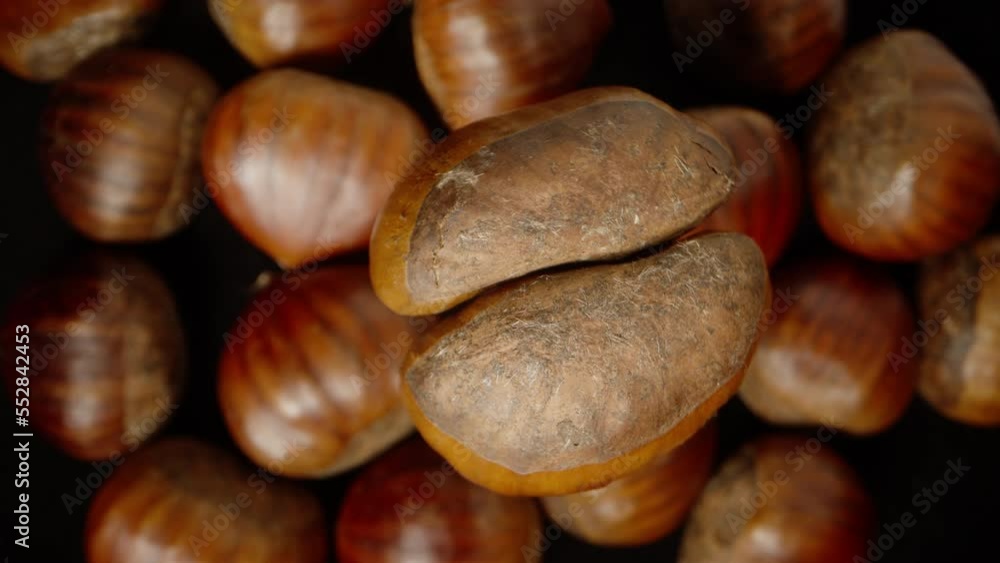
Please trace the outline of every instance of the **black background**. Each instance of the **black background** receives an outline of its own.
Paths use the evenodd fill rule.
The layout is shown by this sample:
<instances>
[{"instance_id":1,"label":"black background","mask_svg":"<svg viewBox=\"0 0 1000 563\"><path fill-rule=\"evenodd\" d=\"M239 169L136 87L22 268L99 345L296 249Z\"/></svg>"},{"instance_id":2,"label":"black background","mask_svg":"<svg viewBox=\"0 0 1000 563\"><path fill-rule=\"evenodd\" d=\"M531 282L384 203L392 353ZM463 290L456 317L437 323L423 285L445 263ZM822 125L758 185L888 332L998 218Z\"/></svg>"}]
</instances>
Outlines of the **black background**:
<instances>
[{"instance_id":1,"label":"black background","mask_svg":"<svg viewBox=\"0 0 1000 563\"><path fill-rule=\"evenodd\" d=\"M856 467L877 503L880 523L896 523L905 511L913 511L912 496L944 475L948 460L961 460L973 468L881 560L885 562L997 561L995 536L1000 519L995 511L1000 500L1000 430L971 429L942 419L917 399L898 425L878 437L863 439L838 436L832 444ZM215 404L214 377L223 335L249 296L248 289L260 271L275 269L273 263L246 243L212 207L200 214L192 226L167 240L135 249L163 274L174 291L187 327L191 358L189 386L180 410L165 432L196 435L234 450ZM0 303L6 308L19 286L91 245L60 220L44 193L36 151L39 116L49 88L0 72L3 173L0 194L0 232L9 236L0 242ZM724 92L696 80L692 73L679 74L674 66L659 1L613 1L615 24L585 84L624 84L639 87L681 108L713 103L744 103L780 116L801 104L801 99L757 99L741 91ZM6 525L4 547L11 561L81 562L86 506L68 516L59 496L74 491L76 479L92 472L90 466L64 456L37 437L33 440L31 485L32 547L29 554L13 546ZM910 2L921 7L905 26L930 30L982 77L995 101L1000 93L1000 51L992 2L932 0ZM172 1L146 44L182 53L206 67L226 88L251 75L253 70L226 42L207 16L204 1ZM432 127L440 124L417 78L412 52L408 11L396 17L367 52L336 73L337 77L393 92L420 111ZM546 555L546 561L673 561L676 555L679 533L654 545L635 550L605 550L587 546L566 536L558 540ZM766 428L735 399L722 410L722 457ZM855 0L850 2L849 45L879 33L878 20L890 17L893 1ZM829 249L807 216L785 261ZM324 501L332 521L351 473L338 479L309 484ZM912 286L913 267L897 266L892 269L907 287ZM12 476L12 454L3 461Z\"/></svg>"}]
</instances>

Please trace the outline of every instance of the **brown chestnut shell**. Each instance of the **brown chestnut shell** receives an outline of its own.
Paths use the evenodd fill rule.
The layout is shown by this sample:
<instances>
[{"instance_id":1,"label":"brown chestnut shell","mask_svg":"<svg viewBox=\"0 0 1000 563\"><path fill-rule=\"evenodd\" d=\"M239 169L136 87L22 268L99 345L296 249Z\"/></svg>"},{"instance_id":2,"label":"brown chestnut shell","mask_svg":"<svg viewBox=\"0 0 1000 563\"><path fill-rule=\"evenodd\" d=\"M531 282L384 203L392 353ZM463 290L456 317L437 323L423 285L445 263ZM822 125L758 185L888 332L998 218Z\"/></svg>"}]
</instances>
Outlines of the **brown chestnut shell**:
<instances>
[{"instance_id":1,"label":"brown chestnut shell","mask_svg":"<svg viewBox=\"0 0 1000 563\"><path fill-rule=\"evenodd\" d=\"M322 507L312 495L297 485L279 480L264 470L245 465L220 448L189 438L169 438L158 442L128 458L97 492L90 506L86 527L86 554L89 563L183 562L223 563L246 562L324 563L329 549Z\"/></svg>"},{"instance_id":2,"label":"brown chestnut shell","mask_svg":"<svg viewBox=\"0 0 1000 563\"><path fill-rule=\"evenodd\" d=\"M421 0L415 4L412 24L415 55L420 77L447 124L454 129L485 118L557 97L572 90L585 76L601 42L611 26L611 12L606 0L509 0L505 2L490 0Z\"/></svg>"},{"instance_id":3,"label":"brown chestnut shell","mask_svg":"<svg viewBox=\"0 0 1000 563\"><path fill-rule=\"evenodd\" d=\"M215 202L237 229L284 268L292 269L310 261L367 248L374 219L397 182L423 155L421 144L433 146L419 117L399 100L383 93L299 70L281 69L261 72L228 92L212 111L202 149L204 171L210 187L219 189Z\"/></svg>"},{"instance_id":4,"label":"brown chestnut shell","mask_svg":"<svg viewBox=\"0 0 1000 563\"><path fill-rule=\"evenodd\" d=\"M397 186L380 215L372 234L371 253L372 280L378 296L392 309L404 315L439 313L502 281L555 265L620 257L674 237L697 224L728 197L732 188L733 155L726 143L702 123L647 95L631 88L607 87L586 90L476 123L457 131Z\"/></svg>"},{"instance_id":5,"label":"brown chestnut shell","mask_svg":"<svg viewBox=\"0 0 1000 563\"><path fill-rule=\"evenodd\" d=\"M683 442L704 424L737 389L755 341L757 325L770 297L766 267L758 246L743 234L719 233L683 241L652 257L624 263L594 266L533 277L512 283L476 300L432 328L416 342L404 368L405 399L415 424L426 440L470 480L500 493L545 496L568 494L599 487L641 467Z\"/></svg>"},{"instance_id":6,"label":"brown chestnut shell","mask_svg":"<svg viewBox=\"0 0 1000 563\"><path fill-rule=\"evenodd\" d=\"M143 242L162 239L188 224L195 212L191 204L200 185L198 150L207 114L219 91L212 78L189 60L169 53L139 50L113 50L95 56L74 69L54 89L43 116L41 158L48 192L61 215L84 235L101 242Z\"/></svg>"},{"instance_id":7,"label":"brown chestnut shell","mask_svg":"<svg viewBox=\"0 0 1000 563\"><path fill-rule=\"evenodd\" d=\"M12 344L16 341L29 346L31 426L71 456L86 460L106 459L130 453L158 431L175 413L187 374L184 335L173 296L158 274L142 262L126 255L95 251L73 260L39 280L17 297L8 312L3 337ZM8 385L23 374L10 371ZM20 338L15 335L28 335L27 342Z\"/></svg>"},{"instance_id":8,"label":"brown chestnut shell","mask_svg":"<svg viewBox=\"0 0 1000 563\"><path fill-rule=\"evenodd\" d=\"M810 186L816 215L827 237L843 248L875 260L910 261L945 252L972 238L987 223L992 208L1000 198L1000 123L986 89L974 74L939 40L922 31L902 31L861 44L843 57L823 80L832 93L827 103L816 113L807 138Z\"/></svg>"},{"instance_id":9,"label":"brown chestnut shell","mask_svg":"<svg viewBox=\"0 0 1000 563\"><path fill-rule=\"evenodd\" d=\"M302 272L285 282L277 279L261 288L225 338L226 344L219 370L218 393L225 420L235 441L252 460L264 467L278 466L284 476L319 478L341 473L368 461L413 430L401 397L399 367L415 333L428 325L424 319L404 319L387 310L373 294L365 266L324 267L312 273Z\"/></svg>"}]
</instances>

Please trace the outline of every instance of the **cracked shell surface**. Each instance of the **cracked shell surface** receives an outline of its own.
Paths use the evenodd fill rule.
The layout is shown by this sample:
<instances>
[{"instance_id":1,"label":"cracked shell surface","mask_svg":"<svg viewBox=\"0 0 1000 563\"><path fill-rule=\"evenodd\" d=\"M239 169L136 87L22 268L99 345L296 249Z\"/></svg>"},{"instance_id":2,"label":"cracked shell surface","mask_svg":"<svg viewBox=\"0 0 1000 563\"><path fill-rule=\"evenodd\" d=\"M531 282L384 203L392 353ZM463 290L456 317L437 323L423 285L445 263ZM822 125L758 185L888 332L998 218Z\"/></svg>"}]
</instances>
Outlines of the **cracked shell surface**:
<instances>
[{"instance_id":1,"label":"cracked shell surface","mask_svg":"<svg viewBox=\"0 0 1000 563\"><path fill-rule=\"evenodd\" d=\"M482 297L429 330L415 344L404 366L404 394L417 428L466 478L504 494L558 495L596 488L639 468L689 438L736 391L755 342L757 325L770 297L766 267L760 249L745 234L709 234L681 242L661 253L634 261L577 269L515 282Z\"/></svg>"},{"instance_id":2,"label":"cracked shell surface","mask_svg":"<svg viewBox=\"0 0 1000 563\"><path fill-rule=\"evenodd\" d=\"M498 283L556 265L622 257L656 243L668 240L693 227L726 199L732 189L734 160L728 145L706 125L635 89L611 87L586 90L470 125L455 132L397 186L376 223L371 242L371 274L377 294L394 312L411 315L439 313Z\"/></svg>"}]
</instances>

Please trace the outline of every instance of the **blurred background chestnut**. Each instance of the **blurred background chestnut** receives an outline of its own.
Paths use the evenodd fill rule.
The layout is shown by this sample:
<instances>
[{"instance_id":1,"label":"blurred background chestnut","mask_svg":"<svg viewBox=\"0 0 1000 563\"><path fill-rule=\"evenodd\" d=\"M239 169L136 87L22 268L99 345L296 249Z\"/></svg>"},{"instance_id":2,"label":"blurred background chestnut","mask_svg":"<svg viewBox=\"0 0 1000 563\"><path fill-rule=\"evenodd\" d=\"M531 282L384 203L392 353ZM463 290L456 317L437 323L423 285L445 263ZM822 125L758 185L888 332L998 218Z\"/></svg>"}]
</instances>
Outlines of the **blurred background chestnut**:
<instances>
[{"instance_id":1,"label":"blurred background chestnut","mask_svg":"<svg viewBox=\"0 0 1000 563\"><path fill-rule=\"evenodd\" d=\"M792 435L770 435L747 444L725 462L709 483L695 508L683 537L678 562L683 563L754 563L765 562L828 563L849 563L865 556L866 543L874 529L874 508L860 481L850 466L818 438Z\"/></svg>"},{"instance_id":2,"label":"blurred background chestnut","mask_svg":"<svg viewBox=\"0 0 1000 563\"><path fill-rule=\"evenodd\" d=\"M279 464L283 475L299 477L325 477L354 468L380 453L412 430L412 425L401 399L399 366L408 349L413 333L429 326L426 319L401 317L389 311L374 295L364 266L339 266L320 269L310 274L304 272L287 281L275 280L261 288L230 331L224 336L225 346L219 372L218 389L222 410L233 438L253 461L264 467Z\"/></svg>"},{"instance_id":3,"label":"blurred background chestnut","mask_svg":"<svg viewBox=\"0 0 1000 563\"><path fill-rule=\"evenodd\" d=\"M918 287L920 307L920 330L913 338L926 342L918 380L918 391L934 408L946 417L969 424L988 426L1000 426L1000 234L984 237L951 253L927 260L922 267Z\"/></svg>"},{"instance_id":4,"label":"blurred background chestnut","mask_svg":"<svg viewBox=\"0 0 1000 563\"><path fill-rule=\"evenodd\" d=\"M48 81L61 78L77 64L97 52L110 46L140 37L163 4L162 0L5 0L0 7L0 34L6 39L0 43L0 64L22 78L39 81Z\"/></svg>"},{"instance_id":5,"label":"blurred background chestnut","mask_svg":"<svg viewBox=\"0 0 1000 563\"><path fill-rule=\"evenodd\" d=\"M257 67L292 64L298 64L318 68L331 68L350 62L353 57L360 54L403 10L408 2L403 0L248 0L234 1L206 0L213 19L230 42L238 51Z\"/></svg>"},{"instance_id":6,"label":"blurred background chestnut","mask_svg":"<svg viewBox=\"0 0 1000 563\"><path fill-rule=\"evenodd\" d=\"M756 91L786 95L794 94L811 83L819 76L841 48L846 30L847 0L663 0L674 50L669 56L680 73L693 69L700 75L711 77L723 86L749 88Z\"/></svg>"},{"instance_id":7,"label":"blurred background chestnut","mask_svg":"<svg viewBox=\"0 0 1000 563\"><path fill-rule=\"evenodd\" d=\"M468 482L420 439L413 438L384 455L363 471L349 488L341 508L335 529L337 554L339 563L464 563L469 562L524 563L523 549L537 549L541 536L541 519L535 502L528 498L503 496Z\"/></svg>"},{"instance_id":8,"label":"blurred background chestnut","mask_svg":"<svg viewBox=\"0 0 1000 563\"><path fill-rule=\"evenodd\" d=\"M778 270L773 279L774 295L771 309L760 325L762 332L739 393L751 411L775 425L822 425L840 428L856 434L870 434L884 430L896 422L912 399L917 363L916 350L908 351L905 344L913 337L915 326L910 304L894 281L881 266L840 255L829 255L805 260Z\"/></svg>"},{"instance_id":9,"label":"blurred background chestnut","mask_svg":"<svg viewBox=\"0 0 1000 563\"><path fill-rule=\"evenodd\" d=\"M823 80L826 88L835 93L817 113L807 140L809 178L816 215L827 237L845 249L878 260L915 260L947 251L975 236L988 222L992 208L1000 197L1000 124L988 94L977 77L938 39L922 31L901 31L863 43L843 57Z\"/></svg>"},{"instance_id":10,"label":"blurred background chestnut","mask_svg":"<svg viewBox=\"0 0 1000 563\"><path fill-rule=\"evenodd\" d=\"M573 89L585 76L601 42L611 26L612 14L606 0L510 0L502 3L491 0L420 0L415 3L412 25L415 55L420 78L445 121L452 129L514 109L554 98Z\"/></svg>"},{"instance_id":11,"label":"blurred background chestnut","mask_svg":"<svg viewBox=\"0 0 1000 563\"><path fill-rule=\"evenodd\" d=\"M41 159L47 188L56 207L66 220L88 237L105 242L140 242L164 238L190 222L190 203L199 184L198 150L205 120L218 91L212 78L187 59L163 52L136 50L112 50L82 63L56 86L43 116Z\"/></svg>"},{"instance_id":12,"label":"blurred background chestnut","mask_svg":"<svg viewBox=\"0 0 1000 563\"><path fill-rule=\"evenodd\" d=\"M278 480L272 474L245 465L221 449L189 438L175 437L162 440L141 451L118 468L96 494L87 516L86 547L88 563L192 562L205 563L259 563L280 561L284 563L324 563L329 549L322 506L312 495L296 485Z\"/></svg>"},{"instance_id":13,"label":"blurred background chestnut","mask_svg":"<svg viewBox=\"0 0 1000 563\"><path fill-rule=\"evenodd\" d=\"M282 69L262 72L225 94L210 117L202 150L205 176L217 204L238 230L286 269L343 252L366 249L375 217L397 182L434 149L434 140L428 137L420 118L399 100L387 94L298 70Z\"/></svg>"},{"instance_id":14,"label":"blurred background chestnut","mask_svg":"<svg viewBox=\"0 0 1000 563\"><path fill-rule=\"evenodd\" d=\"M718 426L712 421L677 448L662 456L651 464L604 487L586 492L541 499L544 509L550 519L574 535L592 544L614 547L642 545L654 542L679 528L684 521L711 475L718 439Z\"/></svg>"},{"instance_id":15,"label":"blurred background chestnut","mask_svg":"<svg viewBox=\"0 0 1000 563\"><path fill-rule=\"evenodd\" d=\"M742 232L753 238L763 252L769 266L773 266L780 257L794 234L801 214L803 186L801 163L798 147L788 139L791 135L766 114L750 108L735 106L717 106L690 110L689 114L704 121L721 134L732 150L736 160L734 192L727 201L710 214L695 231L713 230Z\"/></svg>"},{"instance_id":16,"label":"blurred background chestnut","mask_svg":"<svg viewBox=\"0 0 1000 563\"><path fill-rule=\"evenodd\" d=\"M186 373L185 342L174 299L159 275L139 260L123 255L95 252L76 259L39 280L17 297L8 311L3 335L13 344L18 325L28 326L30 356L30 424L72 457L91 461L128 454L160 429L176 410ZM21 374L12 370L7 372L9 388Z\"/></svg>"}]
</instances>

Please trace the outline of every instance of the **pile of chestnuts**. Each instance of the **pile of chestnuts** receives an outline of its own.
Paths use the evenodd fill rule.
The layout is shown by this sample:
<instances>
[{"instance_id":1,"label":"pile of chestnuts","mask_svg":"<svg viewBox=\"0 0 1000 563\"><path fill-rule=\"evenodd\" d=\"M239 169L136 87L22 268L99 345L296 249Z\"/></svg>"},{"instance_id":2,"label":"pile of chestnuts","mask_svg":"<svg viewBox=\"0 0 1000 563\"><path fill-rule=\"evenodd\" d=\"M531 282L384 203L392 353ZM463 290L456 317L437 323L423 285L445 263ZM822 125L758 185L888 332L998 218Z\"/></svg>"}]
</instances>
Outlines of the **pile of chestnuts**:
<instances>
[{"instance_id":1,"label":"pile of chestnuts","mask_svg":"<svg viewBox=\"0 0 1000 563\"><path fill-rule=\"evenodd\" d=\"M855 452L906 442L910 429L936 425L994 450L1000 425L1000 123L990 89L944 38L908 25L909 7L860 38L848 34L848 0L659 0L642 9L611 0L259 0L6 0L0 11L0 65L24 90L48 88L38 113L33 182L83 251L30 279L6 303L0 331L5 383L23 434L43 442L24 507L17 533L27 545L29 504L63 503L67 516L32 509L33 549L45 559L92 563L275 562L295 563L625 561L641 546L655 546L657 561L843 563L883 559L882 496ZM630 77L620 50L641 33L664 77ZM225 255L240 273L185 269L194 252ZM215 54L177 45L189 25L209 34ZM80 540L39 546L40 528L75 528ZM99 468L100 480L76 479L88 493L61 494L79 467ZM2 232L0 253L21 235ZM70 477L41 485L57 469Z\"/></svg>"}]
</instances>

